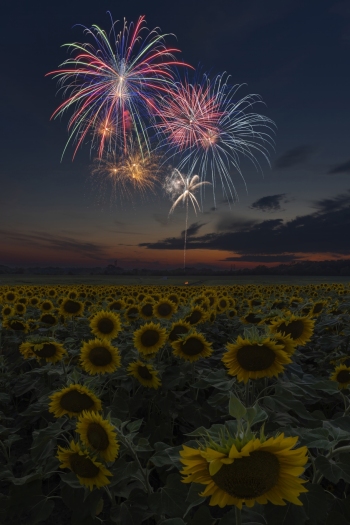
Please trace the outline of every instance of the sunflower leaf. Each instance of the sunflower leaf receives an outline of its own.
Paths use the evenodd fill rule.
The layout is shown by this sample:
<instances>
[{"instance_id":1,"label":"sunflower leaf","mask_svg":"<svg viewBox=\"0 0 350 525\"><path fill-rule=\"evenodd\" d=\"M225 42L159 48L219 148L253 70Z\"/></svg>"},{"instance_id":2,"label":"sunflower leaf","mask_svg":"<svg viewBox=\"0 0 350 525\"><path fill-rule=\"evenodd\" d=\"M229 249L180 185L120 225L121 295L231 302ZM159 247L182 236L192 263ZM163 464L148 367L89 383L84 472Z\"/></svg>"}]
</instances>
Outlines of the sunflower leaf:
<instances>
[{"instance_id":1,"label":"sunflower leaf","mask_svg":"<svg viewBox=\"0 0 350 525\"><path fill-rule=\"evenodd\" d=\"M240 400L231 393L230 392L229 410L229 414L233 417L237 419L241 419L245 416L247 411L243 404L242 404Z\"/></svg>"}]
</instances>

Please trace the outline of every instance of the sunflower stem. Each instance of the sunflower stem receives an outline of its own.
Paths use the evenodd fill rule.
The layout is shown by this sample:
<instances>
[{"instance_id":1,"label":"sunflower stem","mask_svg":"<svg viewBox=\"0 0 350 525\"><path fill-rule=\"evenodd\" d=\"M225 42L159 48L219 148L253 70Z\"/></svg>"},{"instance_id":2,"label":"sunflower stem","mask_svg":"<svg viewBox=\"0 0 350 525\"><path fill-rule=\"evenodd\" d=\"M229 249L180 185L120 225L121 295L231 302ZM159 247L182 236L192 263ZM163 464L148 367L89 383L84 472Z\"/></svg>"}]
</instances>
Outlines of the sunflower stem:
<instances>
[{"instance_id":1,"label":"sunflower stem","mask_svg":"<svg viewBox=\"0 0 350 525\"><path fill-rule=\"evenodd\" d=\"M246 407L248 407L250 406L249 397L249 393L250 381L249 378L245 386L245 403Z\"/></svg>"},{"instance_id":2,"label":"sunflower stem","mask_svg":"<svg viewBox=\"0 0 350 525\"><path fill-rule=\"evenodd\" d=\"M241 509L239 509L236 505L235 510L235 519L236 525L242 525L242 520Z\"/></svg>"}]
</instances>

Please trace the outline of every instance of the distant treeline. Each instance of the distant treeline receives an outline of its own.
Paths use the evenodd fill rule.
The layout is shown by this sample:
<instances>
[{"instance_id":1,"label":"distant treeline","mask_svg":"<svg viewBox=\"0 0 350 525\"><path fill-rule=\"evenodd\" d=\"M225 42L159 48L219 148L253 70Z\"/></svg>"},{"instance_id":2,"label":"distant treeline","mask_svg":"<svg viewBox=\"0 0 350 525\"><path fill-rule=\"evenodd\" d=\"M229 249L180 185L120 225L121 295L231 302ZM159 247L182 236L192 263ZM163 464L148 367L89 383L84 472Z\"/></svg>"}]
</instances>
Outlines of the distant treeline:
<instances>
[{"instance_id":1,"label":"distant treeline","mask_svg":"<svg viewBox=\"0 0 350 525\"><path fill-rule=\"evenodd\" d=\"M184 268L158 270L141 268L125 269L113 265L109 265L105 267L83 268L40 267L28 268L19 267L11 268L0 264L0 274L55 275L157 275L161 276L190 275L207 275L214 276L237 275L294 275L327 276L350 276L350 260L327 260L325 261L296 261L289 264L282 264L271 267L261 265L251 268L220 270L209 268Z\"/></svg>"}]
</instances>

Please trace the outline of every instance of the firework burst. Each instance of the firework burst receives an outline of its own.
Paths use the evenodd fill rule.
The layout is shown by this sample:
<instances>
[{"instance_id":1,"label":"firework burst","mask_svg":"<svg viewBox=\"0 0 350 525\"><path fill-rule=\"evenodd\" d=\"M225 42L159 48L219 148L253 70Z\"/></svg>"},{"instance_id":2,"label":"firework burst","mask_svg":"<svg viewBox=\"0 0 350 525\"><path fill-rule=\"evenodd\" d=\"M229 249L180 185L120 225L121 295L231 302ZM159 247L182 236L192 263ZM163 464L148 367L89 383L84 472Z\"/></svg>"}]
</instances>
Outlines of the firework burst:
<instances>
[{"instance_id":1,"label":"firework burst","mask_svg":"<svg viewBox=\"0 0 350 525\"><path fill-rule=\"evenodd\" d=\"M169 213L169 215L174 212L177 206L182 202L186 207L186 218L184 238L184 270L186 266L186 246L187 240L188 218L188 207L190 201L197 216L197 210L200 211L200 206L194 194L194 191L203 187L203 185L212 183L204 181L201 182L198 175L184 177L178 169L174 169L171 175L165 179L163 187L165 191L174 201Z\"/></svg>"},{"instance_id":2,"label":"firework burst","mask_svg":"<svg viewBox=\"0 0 350 525\"><path fill-rule=\"evenodd\" d=\"M64 44L74 54L60 65L60 69L47 73L59 79L59 84L65 95L69 92L69 97L56 109L51 118L62 116L67 109L75 108L68 125L69 137L63 153L73 138L76 142L73 159L78 149L87 137L91 136L91 147L97 146L99 159L105 150L109 151L123 150L125 155L130 134L134 132L139 143L143 142L150 150L149 123L158 112L156 94L168 92L173 82L173 67L179 65L191 67L175 59L173 54L180 51L175 48L167 48L164 40L167 35L158 34L157 28L149 32L144 25L146 17L140 16L136 24L132 23L128 26L125 20L122 30L116 36L114 22L108 37L105 31L95 25L90 29L84 27L85 32L94 39L94 45L77 43ZM146 36L143 40L141 34Z\"/></svg>"},{"instance_id":3,"label":"firework burst","mask_svg":"<svg viewBox=\"0 0 350 525\"><path fill-rule=\"evenodd\" d=\"M101 159L97 158L94 160L91 171L92 181L99 185L100 195L104 195L110 193L111 199L111 203L116 201L119 196L121 201L132 199L135 193L145 197L148 191L154 192L159 172L159 156L150 151L143 152L144 148L139 148L135 142L130 140L127 147L128 154L118 156L114 151L108 154ZM106 188L109 187L109 192Z\"/></svg>"},{"instance_id":4,"label":"firework burst","mask_svg":"<svg viewBox=\"0 0 350 525\"><path fill-rule=\"evenodd\" d=\"M232 168L237 170L245 183L240 167L238 153L242 153L252 161L255 167L260 166L251 150L255 149L264 155L269 164L268 149L258 141L273 145L273 141L268 133L256 131L256 126L264 126L272 130L269 125L275 125L271 119L256 113L246 113L245 109L262 100L259 95L249 95L235 102L234 97L240 85L229 87L223 73L217 76L212 83L205 74L202 82L176 82L168 93L161 98L159 107L157 128L161 138L161 146L168 145L170 149L170 158L181 154L181 159L178 165L179 170L185 169L191 175L195 172L199 174L200 180L205 180L210 173L212 182L214 199L216 180L220 180L225 196L230 200L235 200L238 196L231 177Z\"/></svg>"}]
</instances>

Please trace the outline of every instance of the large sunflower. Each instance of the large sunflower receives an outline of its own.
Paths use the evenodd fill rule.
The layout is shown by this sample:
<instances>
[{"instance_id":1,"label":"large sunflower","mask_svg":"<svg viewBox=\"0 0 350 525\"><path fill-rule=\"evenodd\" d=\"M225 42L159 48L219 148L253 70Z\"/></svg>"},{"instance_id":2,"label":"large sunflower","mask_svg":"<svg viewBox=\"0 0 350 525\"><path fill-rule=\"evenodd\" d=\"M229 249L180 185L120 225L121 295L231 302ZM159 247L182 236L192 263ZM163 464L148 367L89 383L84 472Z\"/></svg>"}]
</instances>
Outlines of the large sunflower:
<instances>
[{"instance_id":1,"label":"large sunflower","mask_svg":"<svg viewBox=\"0 0 350 525\"><path fill-rule=\"evenodd\" d=\"M296 345L304 346L310 340L313 334L315 320L307 317L295 316L293 313L286 318L276 320L271 322L270 327L271 332L280 332L285 335L290 335Z\"/></svg>"},{"instance_id":2,"label":"large sunflower","mask_svg":"<svg viewBox=\"0 0 350 525\"><path fill-rule=\"evenodd\" d=\"M82 368L91 375L109 373L113 372L121 365L121 359L117 348L111 345L110 341L107 339L101 340L96 338L96 339L85 342L83 344L80 355L80 363Z\"/></svg>"},{"instance_id":3,"label":"large sunflower","mask_svg":"<svg viewBox=\"0 0 350 525\"><path fill-rule=\"evenodd\" d=\"M79 417L76 427L76 432L80 435L80 439L84 445L91 448L94 452L98 452L101 457L107 462L113 462L117 457L120 446L116 438L116 432L108 420L104 420L100 414L93 412L83 411Z\"/></svg>"},{"instance_id":4,"label":"large sunflower","mask_svg":"<svg viewBox=\"0 0 350 525\"><path fill-rule=\"evenodd\" d=\"M279 345L282 345L282 350L288 354L290 356L294 354L296 346L296 344L291 337L290 334L286 335L284 335L279 332L274 332L273 336L273 340Z\"/></svg>"},{"instance_id":5,"label":"large sunflower","mask_svg":"<svg viewBox=\"0 0 350 525\"><path fill-rule=\"evenodd\" d=\"M182 338L174 341L171 344L173 351L174 355L183 359L187 361L192 362L196 361L202 357L209 357L212 353L211 343L207 342L202 334L195 331L192 331L190 334L186 335Z\"/></svg>"},{"instance_id":6,"label":"large sunflower","mask_svg":"<svg viewBox=\"0 0 350 525\"><path fill-rule=\"evenodd\" d=\"M15 316L8 317L3 320L3 326L8 329L12 330L16 332L21 332L28 333L29 329L29 327L27 323L22 319L18 316L14 315Z\"/></svg>"},{"instance_id":7,"label":"large sunflower","mask_svg":"<svg viewBox=\"0 0 350 525\"><path fill-rule=\"evenodd\" d=\"M157 389L160 386L161 382L158 377L158 371L154 369L151 365L146 364L139 360L138 361L130 363L128 367L128 374L134 377L145 387Z\"/></svg>"},{"instance_id":8,"label":"large sunflower","mask_svg":"<svg viewBox=\"0 0 350 525\"><path fill-rule=\"evenodd\" d=\"M112 476L111 472L101 463L91 458L88 453L82 450L79 444L71 440L70 444L70 448L64 448L58 445L58 450L57 457L61 463L59 466L63 469L68 468L74 472L82 485L89 487L91 492L95 484L97 488L98 488L108 485L110 482L106 476Z\"/></svg>"},{"instance_id":9,"label":"large sunflower","mask_svg":"<svg viewBox=\"0 0 350 525\"><path fill-rule=\"evenodd\" d=\"M88 389L84 386L79 384L71 384L71 385L63 389L52 394L49 398L51 402L49 405L49 412L53 413L55 417L59 418L66 414L71 418L80 414L85 410L97 412L102 410L102 405L100 400L95 396L93 392Z\"/></svg>"},{"instance_id":10,"label":"large sunflower","mask_svg":"<svg viewBox=\"0 0 350 525\"><path fill-rule=\"evenodd\" d=\"M19 349L24 358L28 359L36 356L38 362L43 359L47 362L55 363L61 360L63 356L67 354L67 353L62 344L45 337L36 336L38 337L33 337L33 339L25 342L20 345Z\"/></svg>"},{"instance_id":11,"label":"large sunflower","mask_svg":"<svg viewBox=\"0 0 350 525\"><path fill-rule=\"evenodd\" d=\"M147 355L156 353L165 344L167 336L166 333L166 329L161 327L160 324L156 324L152 322L145 324L135 331L133 340L136 349L142 354Z\"/></svg>"},{"instance_id":12,"label":"large sunflower","mask_svg":"<svg viewBox=\"0 0 350 525\"><path fill-rule=\"evenodd\" d=\"M186 316L185 321L191 325L193 325L204 322L207 318L208 317L208 313L200 306L194 306L191 310L190 314Z\"/></svg>"},{"instance_id":13,"label":"large sunflower","mask_svg":"<svg viewBox=\"0 0 350 525\"><path fill-rule=\"evenodd\" d=\"M114 313L110 311L104 311L102 310L94 315L90 320L90 324L91 332L97 337L103 339L114 339L117 335L121 328L120 318L119 315Z\"/></svg>"},{"instance_id":14,"label":"large sunflower","mask_svg":"<svg viewBox=\"0 0 350 525\"><path fill-rule=\"evenodd\" d=\"M141 317L146 320L150 320L153 316L153 311L154 301L151 297L150 299L147 299L142 302L139 308L140 317Z\"/></svg>"},{"instance_id":15,"label":"large sunflower","mask_svg":"<svg viewBox=\"0 0 350 525\"><path fill-rule=\"evenodd\" d=\"M305 471L304 466L308 459L306 446L291 451L299 437L284 437L283 433L275 438L271 437L265 441L254 437L242 447L233 444L225 449L220 447L221 451L208 447L196 449L183 445L183 449L180 454L184 468L180 473L184 475L183 483L197 483L206 485L205 490L198 495L204 497L211 496L209 506L217 505L222 508L228 505L234 505L241 509L243 503L248 507L253 507L255 503L266 504L270 501L273 505L285 505L287 501L299 506L303 504L297 497L303 492L308 492L303 485L306 481L298 477Z\"/></svg>"},{"instance_id":16,"label":"large sunflower","mask_svg":"<svg viewBox=\"0 0 350 525\"><path fill-rule=\"evenodd\" d=\"M347 389L350 383L350 367L345 364L341 364L335 368L334 372L331 376L330 379L338 382L338 388L341 389Z\"/></svg>"},{"instance_id":17,"label":"large sunflower","mask_svg":"<svg viewBox=\"0 0 350 525\"><path fill-rule=\"evenodd\" d=\"M284 371L284 365L291 363L291 359L283 349L282 345L277 345L273 340L268 337L257 341L253 339L244 339L239 335L235 344L229 343L226 347L228 351L223 355L222 360L228 369L228 373L233 376L237 376L237 380L246 383L250 379L254 379L277 376Z\"/></svg>"}]
</instances>

